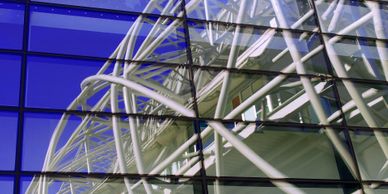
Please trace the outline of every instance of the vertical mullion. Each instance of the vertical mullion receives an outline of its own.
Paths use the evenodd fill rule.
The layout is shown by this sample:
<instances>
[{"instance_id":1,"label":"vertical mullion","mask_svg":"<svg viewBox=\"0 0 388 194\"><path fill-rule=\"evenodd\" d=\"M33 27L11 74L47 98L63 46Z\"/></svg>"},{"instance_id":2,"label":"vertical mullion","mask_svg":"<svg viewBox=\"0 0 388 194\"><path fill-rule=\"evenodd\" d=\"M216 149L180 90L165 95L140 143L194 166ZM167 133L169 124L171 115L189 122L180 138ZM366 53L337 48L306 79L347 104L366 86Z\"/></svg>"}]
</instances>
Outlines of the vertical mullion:
<instances>
[{"instance_id":1,"label":"vertical mullion","mask_svg":"<svg viewBox=\"0 0 388 194\"><path fill-rule=\"evenodd\" d=\"M26 95L27 60L29 36L30 10L30 0L25 0L23 32L23 39L20 84L18 114L17 137L14 178L14 193L20 193L21 188L22 166L23 136L24 118ZM201 184L203 193L208 193L207 184L208 186L207 179L206 170L204 167L204 160L202 139L199 134L201 133L200 125L201 119L199 114L194 81L193 77L194 75L194 65L190 41L188 20L186 9L185 10L186 0L181 0L181 7L184 17L176 19L182 19L183 23L186 47L187 62L189 74L189 80L191 89L191 93L193 97L193 108L195 112L194 125L194 132L199 135L196 145L199 154L201 166L200 174L201 178ZM350 137L348 123L347 125L345 114L342 110L343 105L341 102L336 81L340 81L343 79L332 79L333 91L336 101L336 105L341 113L342 122L341 123L340 129L343 129L347 145L358 172L356 172L360 179L356 180L362 190L363 189L362 185L363 181L361 176L352 142ZM326 34L322 31L316 6L314 0L311 0L311 4L314 11L315 22L319 29L318 34L320 40L323 47L323 54L325 58L327 70L331 76L335 77L333 68L330 63L324 42L322 34ZM17 1L14 3L22 3Z\"/></svg>"},{"instance_id":2,"label":"vertical mullion","mask_svg":"<svg viewBox=\"0 0 388 194\"><path fill-rule=\"evenodd\" d=\"M20 188L21 184L22 164L23 135L24 121L25 102L26 84L27 59L28 44L29 38L29 33L30 11L30 0L26 0L25 3L23 31L22 58L21 69L19 98L18 117L17 136L15 164L15 172L14 193L17 194L21 193Z\"/></svg>"},{"instance_id":3,"label":"vertical mullion","mask_svg":"<svg viewBox=\"0 0 388 194\"><path fill-rule=\"evenodd\" d=\"M350 137L349 130L346 120L345 114L342 109L343 104L341 103L337 85L336 81L341 79L334 79L332 80L333 86L333 91L336 101L336 105L338 109L341 113L342 122L341 123L341 130L343 130L346 142L347 145L353 160L355 166L357 171L357 176L360 178L355 177L359 185L361 190L365 193L363 189L362 183L362 179L358 164L357 162L355 153L352 142ZM315 3L315 0L311 0L312 6L314 10L314 18L315 22L318 27L318 31L320 42L324 49L323 50L323 54L325 59L326 67L330 75L334 77L334 71L329 59L327 58L329 57L324 42L321 25L319 19L319 17Z\"/></svg>"},{"instance_id":4,"label":"vertical mullion","mask_svg":"<svg viewBox=\"0 0 388 194\"><path fill-rule=\"evenodd\" d=\"M193 108L195 112L196 117L194 122L195 133L199 134L198 135L197 145L196 146L199 152L199 160L201 164L201 168L200 173L201 179L202 193L206 194L208 193L207 188L206 170L204 168L204 163L203 146L201 137L200 120L197 101L196 95L196 91L194 81L193 56L192 58L192 56L191 45L189 31L187 14L185 6L187 1L183 0L181 2L181 8L183 12L183 23L185 38L186 48L186 52L190 79L191 91L193 98Z\"/></svg>"}]
</instances>

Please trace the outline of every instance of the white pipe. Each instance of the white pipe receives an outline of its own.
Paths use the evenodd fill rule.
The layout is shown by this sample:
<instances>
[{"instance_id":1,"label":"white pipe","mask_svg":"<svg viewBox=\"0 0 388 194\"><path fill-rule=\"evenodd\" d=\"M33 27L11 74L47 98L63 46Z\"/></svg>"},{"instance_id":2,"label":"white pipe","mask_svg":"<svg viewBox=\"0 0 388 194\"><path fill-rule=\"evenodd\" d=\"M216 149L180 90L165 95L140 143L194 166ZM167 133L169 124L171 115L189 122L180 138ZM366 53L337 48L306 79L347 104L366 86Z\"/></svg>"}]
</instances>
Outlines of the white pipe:
<instances>
[{"instance_id":1,"label":"white pipe","mask_svg":"<svg viewBox=\"0 0 388 194\"><path fill-rule=\"evenodd\" d=\"M212 23L210 22L206 24L207 31L209 39L210 45L212 46L214 45L213 40L212 25ZM205 17L208 22L210 20L209 11L208 0L203 0L205 12Z\"/></svg>"},{"instance_id":2,"label":"white pipe","mask_svg":"<svg viewBox=\"0 0 388 194\"><path fill-rule=\"evenodd\" d=\"M373 18L374 28L376 35L377 39L386 39L384 25L382 19L381 10L380 10L378 2L367 1L366 4L371 10L373 14ZM380 59L385 78L386 81L388 81L388 49L386 48L386 44L384 41L380 40L376 40L376 46Z\"/></svg>"},{"instance_id":3,"label":"white pipe","mask_svg":"<svg viewBox=\"0 0 388 194\"><path fill-rule=\"evenodd\" d=\"M308 18L309 20L312 16L313 18L314 11L315 10L311 9L300 18L292 25L291 24L291 29L295 29L302 25L304 21L305 22Z\"/></svg>"},{"instance_id":4,"label":"white pipe","mask_svg":"<svg viewBox=\"0 0 388 194\"><path fill-rule=\"evenodd\" d=\"M218 100L215 112L215 118L222 118L223 114L226 102L225 102L228 95L228 89L230 86L229 82L230 80L230 72L226 71L222 84L222 86ZM234 35L232 42L227 64L227 68L231 68L234 67L237 59L238 45L240 41L241 25L237 25L235 30ZM214 133L215 142L216 150L215 148L216 162L216 176L221 176L222 166L222 139L216 131ZM240 6L237 18L237 23L241 23L241 22L244 17L246 4L246 0L242 0ZM215 186L215 193L218 194L222 193L221 188L218 181L216 181Z\"/></svg>"},{"instance_id":5,"label":"white pipe","mask_svg":"<svg viewBox=\"0 0 388 194\"><path fill-rule=\"evenodd\" d=\"M270 164L260 157L252 150L239 139L226 129L221 123L214 121L208 121L209 125L215 130L224 138L230 143L243 155L264 173L270 178L279 178L277 179L288 178L280 172L275 168L270 165ZM283 191L290 194L302 194L305 193L293 185L284 181L272 181L272 183L278 187Z\"/></svg>"},{"instance_id":6,"label":"white pipe","mask_svg":"<svg viewBox=\"0 0 388 194\"><path fill-rule=\"evenodd\" d=\"M364 101L362 97L358 91L356 86L351 81L347 80L342 80L343 83L345 87L354 101L362 116L365 120L369 127L375 128L379 128L379 125L377 124L369 110L369 108ZM338 57L335 53L335 51L327 36L323 36L329 58L336 72L339 77L348 78L348 76L345 69L341 63ZM382 149L386 159L387 157L388 159L388 144L384 138L383 139L384 136L382 132L378 130L373 130L380 145L381 149Z\"/></svg>"},{"instance_id":7,"label":"white pipe","mask_svg":"<svg viewBox=\"0 0 388 194\"><path fill-rule=\"evenodd\" d=\"M367 22L373 17L373 13L370 12L351 24L347 26L338 32L336 36L330 39L329 42L331 44L333 44L337 42L342 39L341 35L345 35L351 32L351 31L356 29L362 25Z\"/></svg>"},{"instance_id":8,"label":"white pipe","mask_svg":"<svg viewBox=\"0 0 388 194\"><path fill-rule=\"evenodd\" d=\"M144 169L142 156L141 151L141 146L140 146L138 134L136 130L136 125L134 120L132 117L128 117L128 121L130 129L130 134L132 141L132 146L136 164L137 170L139 174L145 174ZM124 90L125 86L123 89L123 93L125 108L127 114L132 113L134 112L131 109L130 95L128 91L129 90ZM151 194L152 190L150 186L145 178L142 178L143 183L145 190L147 194Z\"/></svg>"},{"instance_id":9,"label":"white pipe","mask_svg":"<svg viewBox=\"0 0 388 194\"><path fill-rule=\"evenodd\" d=\"M126 174L128 173L126 164L124 151L123 144L121 138L121 132L119 124L120 118L120 117L116 115L112 115L111 119L112 123L112 128L114 140L116 151L117 159L120 171L120 173ZM110 93L110 104L112 113L117 113L118 111L118 94L117 85L114 83L111 84ZM131 184L128 178L126 176L124 179L125 186L129 194L132 194ZM116 62L114 69L113 75L117 76L120 68L120 63Z\"/></svg>"},{"instance_id":10,"label":"white pipe","mask_svg":"<svg viewBox=\"0 0 388 194\"><path fill-rule=\"evenodd\" d=\"M199 135L195 134L190 138L178 148L170 155L166 158L160 163L156 166L149 172L149 175L154 175L159 173L163 170L169 165L179 156L184 152L197 141Z\"/></svg>"},{"instance_id":11,"label":"white pipe","mask_svg":"<svg viewBox=\"0 0 388 194\"><path fill-rule=\"evenodd\" d=\"M144 174L145 173L143 163L143 159L142 159L140 143L139 143L137 131L136 131L134 119L131 117L129 117L130 134L132 141L132 146L135 159L135 161L138 173L140 174ZM145 178L142 178L143 184L147 194L151 194L152 192L152 190L150 186ZM130 106L129 102L126 103L126 108ZM130 111L127 112L130 113Z\"/></svg>"},{"instance_id":12,"label":"white pipe","mask_svg":"<svg viewBox=\"0 0 388 194\"><path fill-rule=\"evenodd\" d=\"M339 0L333 0L330 4L328 8L326 10L321 16L321 17L323 20L327 20L328 15L332 12L336 5L338 1ZM315 4L317 5L322 3L324 0L320 0L322 1L319 3L316 2Z\"/></svg>"},{"instance_id":13,"label":"white pipe","mask_svg":"<svg viewBox=\"0 0 388 194\"><path fill-rule=\"evenodd\" d=\"M344 1L346 0L339 0L338 5L337 3L337 7L334 11L334 16L333 14L332 20L331 20L327 30L329 32L331 32L336 28L338 21L339 20L344 6Z\"/></svg>"},{"instance_id":14,"label":"white pipe","mask_svg":"<svg viewBox=\"0 0 388 194\"><path fill-rule=\"evenodd\" d=\"M310 99L311 104L321 124L328 125L327 117L321 104L319 97L311 83L309 78L305 77L300 77L305 90ZM326 131L329 138L333 143L336 148L344 160L354 176L357 177L357 169L353 161L351 156L346 147L333 129L327 126ZM293 41L291 32L287 30L283 30L283 35L288 48L289 48L291 56L296 66L296 70L298 74L306 74L306 72L298 49ZM279 24L282 28L288 28L287 22L279 3L278 0L270 0L274 8Z\"/></svg>"},{"instance_id":15,"label":"white pipe","mask_svg":"<svg viewBox=\"0 0 388 194\"><path fill-rule=\"evenodd\" d=\"M87 78L82 82L81 87L83 88L87 86L91 82L99 80L106 81L113 83L119 84L134 90L161 103L182 114L183 115L191 117L195 117L195 115L194 111L189 109L178 103L154 91L134 82L130 80L125 80L127 79L106 75L95 75Z\"/></svg>"}]
</instances>

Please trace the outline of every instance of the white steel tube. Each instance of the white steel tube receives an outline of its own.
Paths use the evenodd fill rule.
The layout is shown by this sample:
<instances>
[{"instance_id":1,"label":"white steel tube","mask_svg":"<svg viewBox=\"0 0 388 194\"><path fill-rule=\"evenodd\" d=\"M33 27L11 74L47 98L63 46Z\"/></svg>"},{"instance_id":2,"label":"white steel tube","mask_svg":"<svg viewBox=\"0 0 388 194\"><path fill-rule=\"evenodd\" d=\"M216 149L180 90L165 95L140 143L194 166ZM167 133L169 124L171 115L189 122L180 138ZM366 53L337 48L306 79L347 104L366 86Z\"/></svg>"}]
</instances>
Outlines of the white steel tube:
<instances>
[{"instance_id":1,"label":"white steel tube","mask_svg":"<svg viewBox=\"0 0 388 194\"><path fill-rule=\"evenodd\" d=\"M339 0L339 1L335 10L334 9L334 14L331 21L330 22L327 30L329 31L327 32L332 32L335 28L337 26L338 20L339 20L344 6L344 1L346 0Z\"/></svg>"},{"instance_id":2,"label":"white steel tube","mask_svg":"<svg viewBox=\"0 0 388 194\"><path fill-rule=\"evenodd\" d=\"M309 97L311 104L321 124L328 125L327 117L322 106L320 102L319 97L311 83L309 78L301 76L301 80L303 85L306 92ZM354 163L350 154L343 143L332 128L327 127L326 131L329 138L337 149L351 171L354 176L357 177L357 172L356 167ZM296 70L298 74L306 74L304 66L302 62L300 53L299 53L298 49L293 41L292 34L289 30L284 30L283 35L287 45L290 51L291 56L296 66ZM288 28L287 22L279 3L278 0L270 0L273 6L280 25L283 28Z\"/></svg>"},{"instance_id":3,"label":"white steel tube","mask_svg":"<svg viewBox=\"0 0 388 194\"><path fill-rule=\"evenodd\" d=\"M94 75L96 76L91 76L87 78L82 82L81 86L84 87L91 82L99 80L102 80L122 85L129 88L141 93L161 103L182 114L183 115L190 117L195 117L195 115L194 111L189 109L178 103L154 91L134 82L133 81L122 78L106 75Z\"/></svg>"},{"instance_id":4,"label":"white steel tube","mask_svg":"<svg viewBox=\"0 0 388 194\"><path fill-rule=\"evenodd\" d=\"M369 110L369 108L363 100L362 96L361 95L358 91L356 87L351 81L347 80L342 80L343 83L345 87L349 93L357 107L359 109L362 116L365 120L369 127L375 128L379 128L378 124L377 124ZM330 60L338 76L345 78L348 78L348 76L345 69L338 58L332 45L329 41L328 37L327 36L323 36L328 54ZM374 132L380 146L383 151L385 157L388 158L388 144L384 138L384 136L381 131L380 131L376 129Z\"/></svg>"},{"instance_id":5,"label":"white steel tube","mask_svg":"<svg viewBox=\"0 0 388 194\"><path fill-rule=\"evenodd\" d=\"M128 173L125 158L123 143L121 139L122 135L121 136L120 126L118 125L120 120L120 117L116 115L113 115L111 119L112 119L112 128L115 146L118 164L120 171L120 173L126 174ZM112 113L117 113L118 111L118 94L117 85L114 83L111 84L110 93L110 102ZM124 178L125 187L126 187L128 193L131 194L133 193L131 188L131 184L128 178ZM120 63L116 62L114 69L113 75L117 76L119 72L120 67Z\"/></svg>"},{"instance_id":6,"label":"white steel tube","mask_svg":"<svg viewBox=\"0 0 388 194\"><path fill-rule=\"evenodd\" d=\"M279 178L277 179L288 178L280 172L275 168L270 165L270 164L260 157L252 150L239 139L230 132L220 123L216 121L208 121L209 125L231 144L243 155L270 178ZM273 184L286 193L293 194L303 194L304 192L293 185L284 181L272 181Z\"/></svg>"},{"instance_id":7,"label":"white steel tube","mask_svg":"<svg viewBox=\"0 0 388 194\"><path fill-rule=\"evenodd\" d=\"M384 25L382 19L381 11L379 7L379 2L368 1L366 2L365 2L370 9L373 14L373 18L374 28L376 35L377 39L386 39ZM380 59L385 78L386 81L388 81L388 49L385 42L381 40L376 40L376 46Z\"/></svg>"},{"instance_id":8,"label":"white steel tube","mask_svg":"<svg viewBox=\"0 0 388 194\"><path fill-rule=\"evenodd\" d=\"M215 118L221 118L223 115L224 109L226 106L226 99L228 96L228 89L230 86L229 82L230 80L230 72L226 71L223 81L215 112ZM237 24L234 34L229 54L228 61L226 67L230 68L234 67L237 60L238 45L239 45L241 33L241 26ZM216 131L214 131L215 144L216 148L215 150L216 162L216 176L221 176L222 166L222 154L223 152L222 139ZM245 14L246 0L242 0L240 6L236 22L241 23L243 19ZM215 185L215 193L218 194L222 193L218 180L216 180Z\"/></svg>"}]
</instances>

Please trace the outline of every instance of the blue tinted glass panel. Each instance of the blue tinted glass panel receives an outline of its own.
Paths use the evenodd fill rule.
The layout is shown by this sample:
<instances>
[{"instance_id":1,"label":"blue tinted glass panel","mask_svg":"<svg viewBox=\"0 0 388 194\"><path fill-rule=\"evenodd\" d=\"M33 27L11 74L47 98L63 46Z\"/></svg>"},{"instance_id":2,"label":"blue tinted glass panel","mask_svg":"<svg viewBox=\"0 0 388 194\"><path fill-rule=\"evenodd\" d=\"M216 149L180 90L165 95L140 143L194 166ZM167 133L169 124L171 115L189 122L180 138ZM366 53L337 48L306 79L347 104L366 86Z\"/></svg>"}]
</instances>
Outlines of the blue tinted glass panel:
<instances>
[{"instance_id":1,"label":"blue tinted glass panel","mask_svg":"<svg viewBox=\"0 0 388 194\"><path fill-rule=\"evenodd\" d=\"M59 108L66 108L81 91L81 82L87 77L96 74L104 62L85 61L68 59L58 58L47 58L31 56L32 57L28 57L27 72L27 78L26 105L30 107Z\"/></svg>"},{"instance_id":2,"label":"blue tinted glass panel","mask_svg":"<svg viewBox=\"0 0 388 194\"><path fill-rule=\"evenodd\" d=\"M36 6L32 6L31 9L29 49L33 51L68 54L103 57L109 57L122 40L132 23L134 17L126 15L122 15L75 10Z\"/></svg>"},{"instance_id":3,"label":"blue tinted glass panel","mask_svg":"<svg viewBox=\"0 0 388 194\"><path fill-rule=\"evenodd\" d=\"M125 11L133 11L137 12L150 13L168 15L177 15L181 11L180 7L181 1L179 0L156 0L152 1L142 0L98 0L100 1L92 0L69 0L65 1L61 0L35 0L33 1L46 2L71 5L99 8L118 10Z\"/></svg>"},{"instance_id":4,"label":"blue tinted glass panel","mask_svg":"<svg viewBox=\"0 0 388 194\"><path fill-rule=\"evenodd\" d=\"M111 83L116 83L107 80L100 76L109 77L116 80L118 79L122 81L118 86L118 108L114 111L123 113L127 112L126 107L128 102L123 99L122 88L131 89L131 83L137 83L139 88L140 89L131 91L129 95L135 95L131 98L136 104L136 113L159 115L175 115L176 112L173 107L163 104L160 100L158 95L154 95L150 93L156 92L161 94L165 97L187 106L192 112L192 106L193 100L192 98L190 82L188 77L189 73L187 68L183 66L178 66L176 67L164 65L159 65L151 63L146 63L132 66L129 77L125 79L121 79L124 77L122 70L115 76L111 76L115 74L112 67L119 63L110 61L104 65L104 66L99 73L104 75L97 75L86 78L82 83L83 88L81 94L77 96L69 109L86 110L96 110L104 112L111 112L112 110L110 104L103 103L105 98L110 95Z\"/></svg>"},{"instance_id":5,"label":"blue tinted glass panel","mask_svg":"<svg viewBox=\"0 0 388 194\"><path fill-rule=\"evenodd\" d=\"M30 183L30 180L31 182L33 177L22 177L21 180L20 189L21 193L26 193L27 190Z\"/></svg>"},{"instance_id":6,"label":"blue tinted glass panel","mask_svg":"<svg viewBox=\"0 0 388 194\"><path fill-rule=\"evenodd\" d=\"M0 105L11 105L15 106L18 104L19 98L19 94L20 74L21 62L21 58L20 56L12 55L0 54L0 70L1 68L0 75Z\"/></svg>"},{"instance_id":7,"label":"blue tinted glass panel","mask_svg":"<svg viewBox=\"0 0 388 194\"><path fill-rule=\"evenodd\" d=\"M0 2L0 37L0 48L13 49L21 49L22 45L23 35L24 9L24 6L22 5L10 3L4 3Z\"/></svg>"},{"instance_id":8,"label":"blue tinted glass panel","mask_svg":"<svg viewBox=\"0 0 388 194\"><path fill-rule=\"evenodd\" d=\"M178 180L171 183L163 182L154 178L147 178L150 190L145 190L143 183L139 184L139 178L126 178L124 183L124 178L112 178L108 177L88 178L79 176L59 177L51 176L53 177L45 176L46 179L42 179L44 176L37 176L33 177L22 177L21 188L22 193L38 193L39 185L46 182L47 188L47 193L51 194L58 193L115 193L126 193L126 184L135 185L132 193L138 194L151 193L165 193L194 194L201 193L199 182L194 180L186 179L184 181ZM76 191L74 192L65 192L67 191ZM161 192L167 190L167 192Z\"/></svg>"},{"instance_id":9,"label":"blue tinted glass panel","mask_svg":"<svg viewBox=\"0 0 388 194\"><path fill-rule=\"evenodd\" d=\"M26 113L25 118L23 140L23 153L22 170L41 171L43 168L44 161L50 142L50 140L61 117L61 114L32 113ZM55 144L57 148L62 147L70 137L72 131L68 129L74 129L80 123L78 118L74 116L70 116L65 127L64 128L62 133L59 133L61 139ZM55 169L50 169L50 171L55 171Z\"/></svg>"},{"instance_id":10,"label":"blue tinted glass panel","mask_svg":"<svg viewBox=\"0 0 388 194\"><path fill-rule=\"evenodd\" d=\"M15 159L16 147L17 125L17 113L7 112L0 112L0 129L1 133L0 138L0 170L13 170L14 168ZM1 183L0 186L0 190L2 190L1 187Z\"/></svg>"},{"instance_id":11,"label":"blue tinted glass panel","mask_svg":"<svg viewBox=\"0 0 388 194\"><path fill-rule=\"evenodd\" d=\"M31 191L35 190L36 192L37 187L36 187L39 183L38 182L41 177L39 176L35 176L37 177L23 177L22 180L21 185L21 189L22 193L35 193ZM63 191L64 189L61 184L61 181L57 180L54 179L54 180L50 178L50 182L48 188L48 193L60 193L60 189L61 190ZM30 187L30 185L35 185L35 187L34 186ZM83 179L87 179L85 178L80 178ZM61 178L57 178L59 179L61 180Z\"/></svg>"},{"instance_id":12,"label":"blue tinted glass panel","mask_svg":"<svg viewBox=\"0 0 388 194\"><path fill-rule=\"evenodd\" d=\"M11 177L0 177L0 189L1 193L6 194L10 194L14 193L13 190L13 178Z\"/></svg>"}]
</instances>

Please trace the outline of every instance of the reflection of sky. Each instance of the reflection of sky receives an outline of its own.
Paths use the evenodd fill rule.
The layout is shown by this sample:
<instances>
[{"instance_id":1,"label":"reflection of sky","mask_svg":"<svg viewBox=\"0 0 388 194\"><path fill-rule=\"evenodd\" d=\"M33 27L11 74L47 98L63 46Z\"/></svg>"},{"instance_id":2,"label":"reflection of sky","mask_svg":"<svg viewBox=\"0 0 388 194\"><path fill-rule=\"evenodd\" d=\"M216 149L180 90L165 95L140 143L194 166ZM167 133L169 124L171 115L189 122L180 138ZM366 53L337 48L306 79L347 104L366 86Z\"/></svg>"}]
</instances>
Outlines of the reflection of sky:
<instances>
[{"instance_id":1,"label":"reflection of sky","mask_svg":"<svg viewBox=\"0 0 388 194\"><path fill-rule=\"evenodd\" d=\"M15 164L16 145L17 127L17 112L8 112L0 111L0 132L1 130L0 139L0 170L5 170L10 171L14 170ZM0 176L0 193L9 194L13 193L13 178L9 177L4 177Z\"/></svg>"},{"instance_id":2,"label":"reflection of sky","mask_svg":"<svg viewBox=\"0 0 388 194\"><path fill-rule=\"evenodd\" d=\"M29 49L33 51L56 53L102 57L109 57L112 52L113 52L128 30L133 20L133 16L129 16L113 14L102 14L95 12L88 12L76 10L60 9L61 8L51 9L49 7L35 6L31 9L32 11L30 21L30 30Z\"/></svg>"},{"instance_id":3,"label":"reflection of sky","mask_svg":"<svg viewBox=\"0 0 388 194\"><path fill-rule=\"evenodd\" d=\"M105 47L116 48L118 41L111 40L121 40L131 22L112 19L112 15L102 16L95 13L87 12L88 16L80 16L81 13L75 12L64 13L65 10L58 9L52 10L45 7L36 6L32 11L34 11L31 18L31 30L30 49L37 51L87 55L103 57L108 55L114 49L108 49ZM102 61L94 61L78 60L53 57L28 56L27 65L26 106L31 107L65 109L76 97L80 92L80 83L88 76L95 75L102 65ZM23 170L34 171L38 171L42 169L49 142L53 132L60 118L60 114L27 113L25 116L23 147ZM68 122L66 126L65 133L58 144L58 148L64 145L64 142L68 140L70 135L78 124L78 120L74 119ZM153 25L148 24L142 29L141 34L146 35ZM158 75L154 77L160 83L164 82ZM169 69L160 74L167 74L171 72ZM137 40L141 43L144 37ZM106 28L112 27L112 29L104 29L103 26ZM80 19L74 19L75 16ZM92 26L90 29L88 25Z\"/></svg>"},{"instance_id":4,"label":"reflection of sky","mask_svg":"<svg viewBox=\"0 0 388 194\"><path fill-rule=\"evenodd\" d=\"M58 193L58 192L61 188L61 187L64 182L62 181L53 181L49 183L51 185L48 188L48 194L51 194ZM22 177L21 188L21 193L26 193L27 190L29 186L30 185L33 178L31 177ZM75 180L77 180L76 178ZM49 181L51 181L50 179ZM68 179L67 180L68 182Z\"/></svg>"},{"instance_id":5,"label":"reflection of sky","mask_svg":"<svg viewBox=\"0 0 388 194\"><path fill-rule=\"evenodd\" d=\"M21 49L22 43L22 38L24 14L24 6L22 5L10 3L0 3L0 39L0 48L19 49Z\"/></svg>"},{"instance_id":6,"label":"reflection of sky","mask_svg":"<svg viewBox=\"0 0 388 194\"><path fill-rule=\"evenodd\" d=\"M70 104L81 91L80 84L86 77L96 74L103 62L85 61L68 59L58 58L28 57L27 78L26 105L30 107L60 108L64 109Z\"/></svg>"},{"instance_id":7,"label":"reflection of sky","mask_svg":"<svg viewBox=\"0 0 388 194\"><path fill-rule=\"evenodd\" d=\"M64 0L34 0L36 1L45 2L56 3L72 5L76 5L90 7L100 8L111 9L127 11L131 11L142 12L146 6L149 2L149 0L96 0L66 0L64 3ZM154 2L156 2L162 7L170 0L158 0ZM161 13L159 12L153 11L153 13ZM175 0L175 5L177 1L179 0Z\"/></svg>"},{"instance_id":8,"label":"reflection of sky","mask_svg":"<svg viewBox=\"0 0 388 194\"><path fill-rule=\"evenodd\" d=\"M13 178L9 177L0 177L0 190L2 194L12 194L13 192Z\"/></svg>"},{"instance_id":9,"label":"reflection of sky","mask_svg":"<svg viewBox=\"0 0 388 194\"><path fill-rule=\"evenodd\" d=\"M15 106L18 105L19 99L19 93L20 75L21 61L21 57L16 55L12 55L0 54L0 105L11 105Z\"/></svg>"},{"instance_id":10,"label":"reflection of sky","mask_svg":"<svg viewBox=\"0 0 388 194\"><path fill-rule=\"evenodd\" d=\"M133 15L114 14L68 9L57 8L53 9L49 7L41 6L33 6L30 21L30 28L29 49L32 51L67 54L108 58L116 48L124 37L128 30L135 20L137 16ZM143 43L145 38L150 34L150 30L154 27L153 23L159 18L147 17L136 36L135 51ZM167 38L175 44L165 45L161 48L156 48L154 52L159 54L174 51L185 52L185 42L178 42L178 37L174 33ZM176 31L183 34L183 27L177 27ZM159 26L163 29L170 23L166 22ZM145 61L145 58L140 59Z\"/></svg>"},{"instance_id":11,"label":"reflection of sky","mask_svg":"<svg viewBox=\"0 0 388 194\"><path fill-rule=\"evenodd\" d=\"M30 20L32 20L34 26L38 26L44 28L44 27L49 28L55 28L63 30L72 30L89 31L105 33L119 34L123 34L128 30L128 26L133 24L131 21L121 20L117 20L120 18L115 18L115 20L108 18L101 18L91 17L89 13L86 18L85 15L65 15L57 12L51 13L34 11L31 16ZM126 19L131 19L131 17L126 17Z\"/></svg>"},{"instance_id":12,"label":"reflection of sky","mask_svg":"<svg viewBox=\"0 0 388 194\"><path fill-rule=\"evenodd\" d=\"M119 16L111 14L104 14L63 9L52 10L45 7L35 6L32 10L30 31L31 29L31 36L29 48L33 51L103 57L107 57L114 50L129 28L133 24L134 16ZM70 103L80 92L80 83L87 77L96 73L104 62L100 62L32 56L28 56L27 67L27 80L26 105L30 107L59 108L66 108ZM43 163L52 134L61 116L60 114L25 113L25 119L23 145L23 170L32 171L38 171L42 169ZM14 4L0 3L0 38L0 48L21 49L23 25L24 7ZM0 104L17 106L20 80L20 56L0 54ZM14 170L17 124L17 113L7 112L0 112L0 129L2 133L0 137L0 170ZM65 3L78 5L137 11L141 11L149 1L143 0L102 0L98 1L90 0L70 0ZM71 134L79 123L79 119L71 118L67 124L63 135L58 143L57 148L62 147L69 138ZM12 193L12 179L7 177L0 177L0 193ZM268 47L280 51L286 47L282 36L276 36ZM338 55L348 55L349 51L358 50L352 45L337 43L339 50ZM137 48L153 25L145 24L138 39ZM298 44L299 51L306 52L310 49L308 43L295 40ZM369 46L364 47L372 53L368 58L377 58L376 49ZM63 0L39 0L46 2L63 3ZM29 182L22 182L22 192L26 189ZM248 33L240 33L247 38L252 35ZM55 190L60 183L53 183L57 186L49 187ZM138 99L146 101L150 98L140 97ZM161 84L164 79L154 78ZM171 70L166 70L162 75L167 75ZM255 41L262 35L254 35ZM185 50L182 42L179 49ZM360 57L360 54L355 52L354 56ZM166 51L166 48L161 48L160 52ZM198 37L195 41L204 41Z\"/></svg>"},{"instance_id":13,"label":"reflection of sky","mask_svg":"<svg viewBox=\"0 0 388 194\"><path fill-rule=\"evenodd\" d=\"M23 144L23 156L22 169L29 171L38 171L42 170L44 160L48 147L51 137L61 117L61 114L30 113L26 113L25 118ZM63 133L59 140L57 144L57 148L61 148L65 144L76 127L79 123L79 119L74 117L70 117L65 128L64 127Z\"/></svg>"},{"instance_id":14,"label":"reflection of sky","mask_svg":"<svg viewBox=\"0 0 388 194\"><path fill-rule=\"evenodd\" d=\"M4 111L0 112L0 129L1 133L0 138L0 170L14 170L15 157L16 151L16 146L17 124L17 113L15 112L2 112Z\"/></svg>"}]
</instances>

